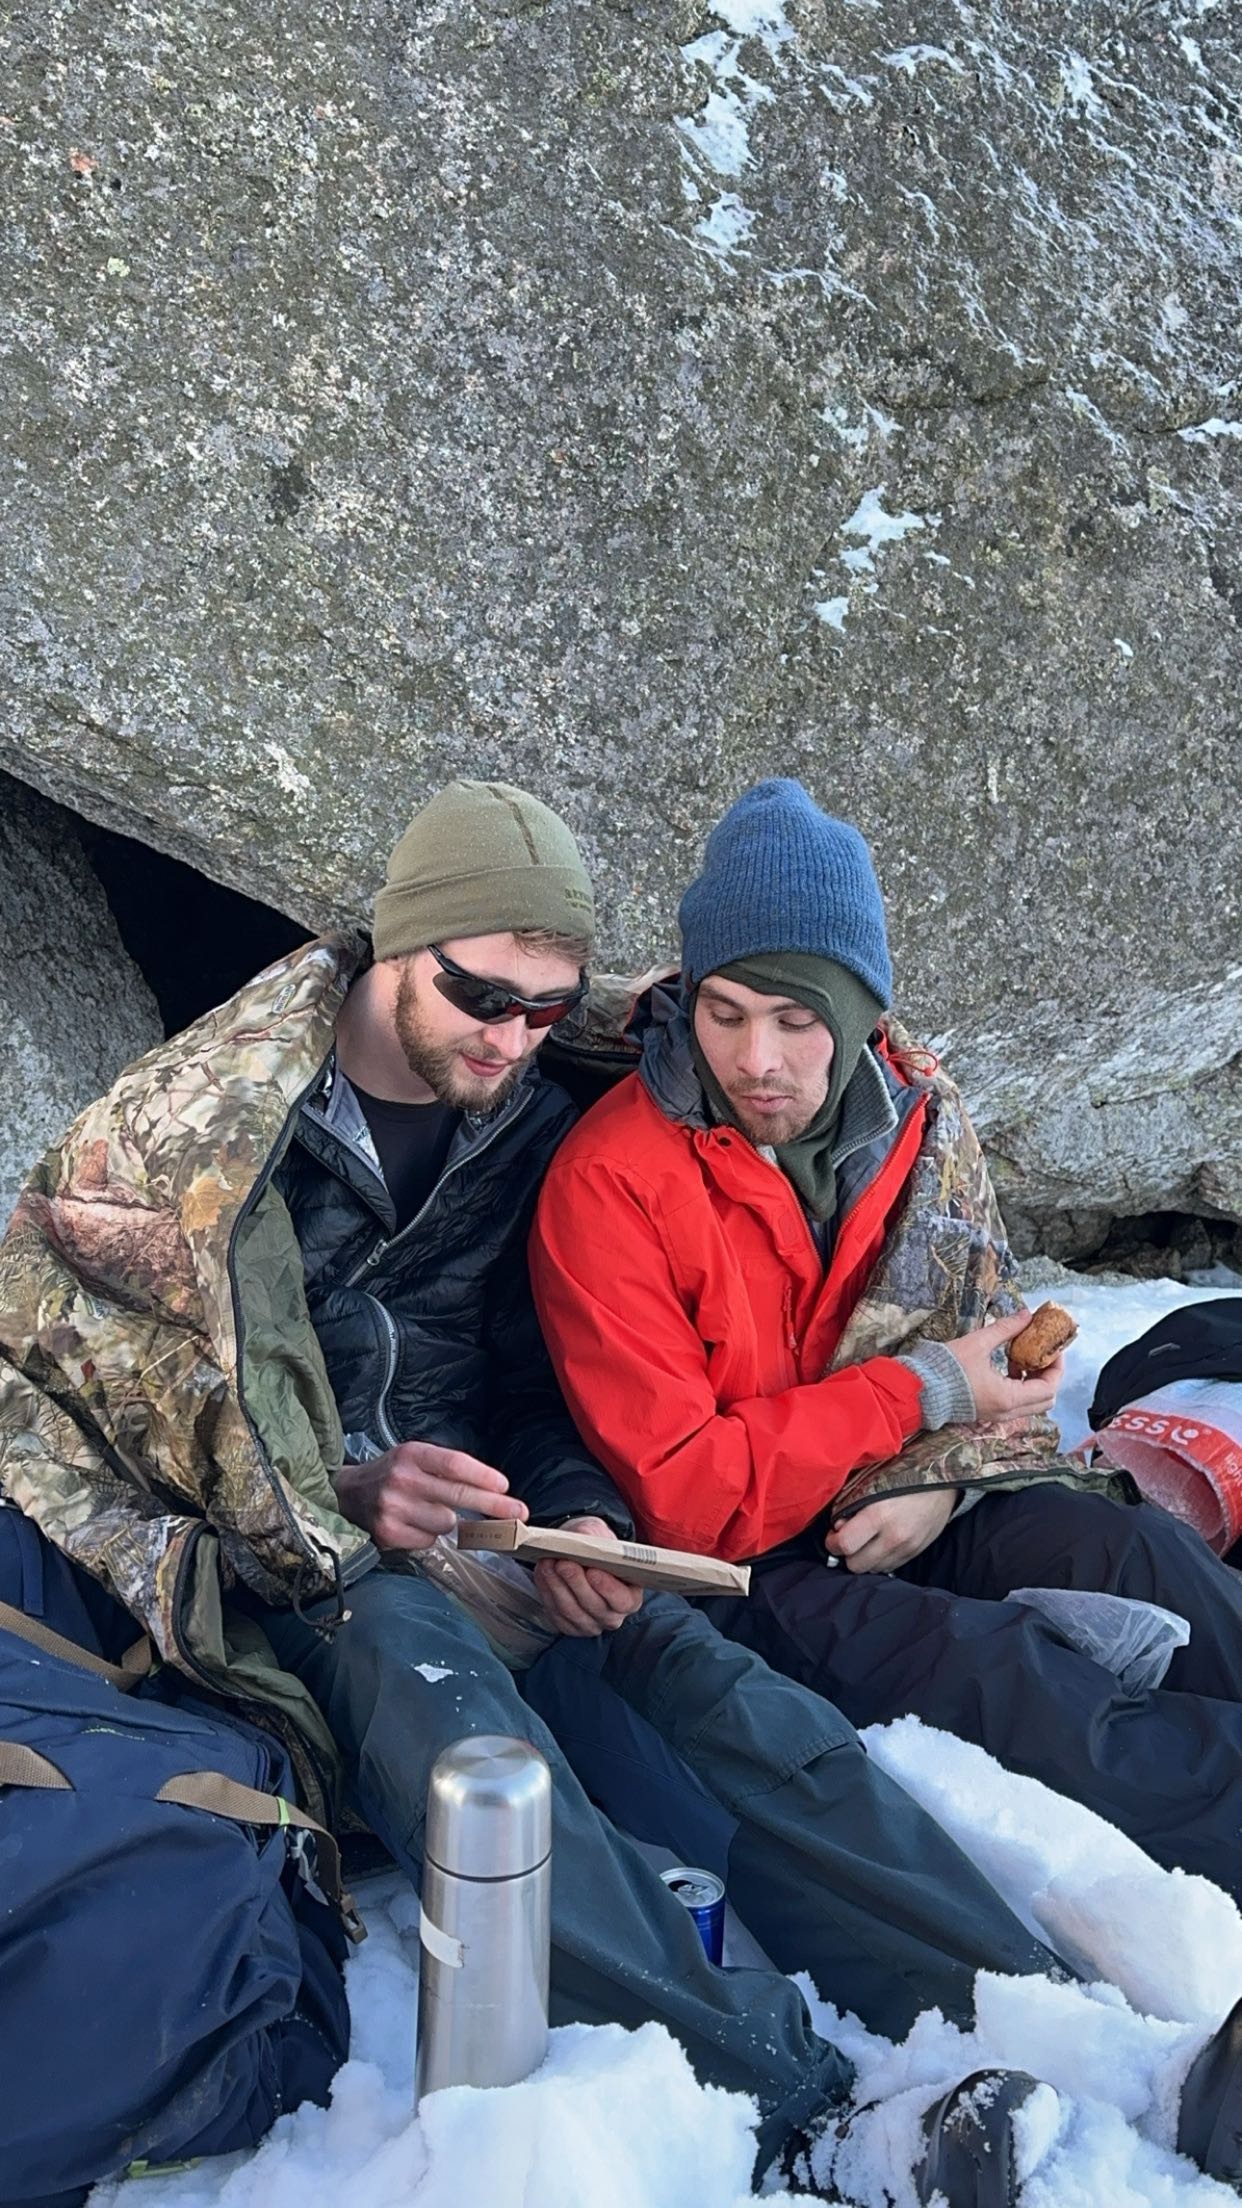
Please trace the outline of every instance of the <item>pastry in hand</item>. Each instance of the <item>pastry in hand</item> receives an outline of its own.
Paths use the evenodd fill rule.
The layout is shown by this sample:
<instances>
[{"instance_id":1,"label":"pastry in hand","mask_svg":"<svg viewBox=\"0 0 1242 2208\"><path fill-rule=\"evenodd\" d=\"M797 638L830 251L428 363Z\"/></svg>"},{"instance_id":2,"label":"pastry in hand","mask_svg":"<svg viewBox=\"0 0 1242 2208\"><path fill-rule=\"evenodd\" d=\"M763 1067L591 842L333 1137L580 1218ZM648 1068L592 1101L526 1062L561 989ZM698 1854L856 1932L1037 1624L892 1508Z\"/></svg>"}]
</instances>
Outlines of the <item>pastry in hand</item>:
<instances>
[{"instance_id":1,"label":"pastry in hand","mask_svg":"<svg viewBox=\"0 0 1242 2208\"><path fill-rule=\"evenodd\" d=\"M1055 1302L1046 1302L1033 1314L1028 1325L1008 1343L1008 1369L1011 1378L1030 1378L1042 1373L1076 1337L1077 1325L1069 1313Z\"/></svg>"}]
</instances>

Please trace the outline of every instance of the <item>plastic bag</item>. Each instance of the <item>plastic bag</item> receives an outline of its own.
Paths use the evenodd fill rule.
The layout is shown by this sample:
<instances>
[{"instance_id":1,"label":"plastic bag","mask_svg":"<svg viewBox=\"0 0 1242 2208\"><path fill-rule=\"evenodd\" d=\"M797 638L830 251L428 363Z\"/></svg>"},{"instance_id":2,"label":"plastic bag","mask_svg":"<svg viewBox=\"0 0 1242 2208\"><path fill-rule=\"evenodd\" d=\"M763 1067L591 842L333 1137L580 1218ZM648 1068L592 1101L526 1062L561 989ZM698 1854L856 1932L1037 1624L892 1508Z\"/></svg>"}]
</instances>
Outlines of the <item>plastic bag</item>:
<instances>
[{"instance_id":1,"label":"plastic bag","mask_svg":"<svg viewBox=\"0 0 1242 2208\"><path fill-rule=\"evenodd\" d=\"M1131 1473L1145 1500L1160 1506L1194 1527L1220 1555L1242 1536L1242 1382L1213 1378L1182 1378L1121 1408L1095 1436L1104 1463Z\"/></svg>"},{"instance_id":2,"label":"plastic bag","mask_svg":"<svg viewBox=\"0 0 1242 2208\"><path fill-rule=\"evenodd\" d=\"M561 1629L540 1600L531 1571L512 1557L458 1549L455 1537L440 1535L429 1549L413 1553L403 1561L403 1568L430 1579L455 1597L486 1637L493 1651L510 1670L523 1670L538 1659L559 1636Z\"/></svg>"},{"instance_id":3,"label":"plastic bag","mask_svg":"<svg viewBox=\"0 0 1242 2208\"><path fill-rule=\"evenodd\" d=\"M1047 1618L1073 1646L1112 1672L1125 1692L1138 1695L1161 1685L1175 1652L1190 1642L1189 1622L1172 1611L1150 1602L1100 1592L1033 1587L1011 1590L1008 1600L1025 1604Z\"/></svg>"}]
</instances>

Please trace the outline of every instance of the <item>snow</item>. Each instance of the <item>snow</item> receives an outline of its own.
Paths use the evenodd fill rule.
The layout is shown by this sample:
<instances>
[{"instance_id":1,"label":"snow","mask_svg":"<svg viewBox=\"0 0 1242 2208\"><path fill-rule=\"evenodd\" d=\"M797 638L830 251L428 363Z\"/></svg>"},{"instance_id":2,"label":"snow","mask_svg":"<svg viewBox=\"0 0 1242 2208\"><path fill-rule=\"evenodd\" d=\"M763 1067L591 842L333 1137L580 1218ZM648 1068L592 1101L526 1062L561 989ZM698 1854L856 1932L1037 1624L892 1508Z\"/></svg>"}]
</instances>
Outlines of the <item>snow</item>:
<instances>
[{"instance_id":1,"label":"snow","mask_svg":"<svg viewBox=\"0 0 1242 2208\"><path fill-rule=\"evenodd\" d=\"M1242 1918L1232 1900L1203 1877L1162 1868L1090 1810L1056 1796L1036 1779L1002 1771L983 1749L906 1718L866 1734L870 1751L947 1829L1029 1926L1093 1979L1107 1980L1144 2016L1178 2024L1215 2025L1242 1989ZM1178 1924L1183 1937L1178 1949L1150 1938L1150 1927ZM1062 2077L1041 2066L1040 2074L1059 2084Z\"/></svg>"},{"instance_id":2,"label":"snow","mask_svg":"<svg viewBox=\"0 0 1242 2208\"><path fill-rule=\"evenodd\" d=\"M794 35L778 0L713 0L712 0L711 12L739 38L756 37L773 56Z\"/></svg>"},{"instance_id":3,"label":"snow","mask_svg":"<svg viewBox=\"0 0 1242 2208\"><path fill-rule=\"evenodd\" d=\"M923 515L906 510L896 515L887 513L882 504L885 486L881 484L864 494L855 511L842 525L841 534L862 539L862 545L838 555L843 563L855 571L860 568L873 569L876 555L886 545L900 541L913 531L939 528L939 514Z\"/></svg>"},{"instance_id":4,"label":"snow","mask_svg":"<svg viewBox=\"0 0 1242 2208\"><path fill-rule=\"evenodd\" d=\"M756 216L735 193L724 193L714 202L706 215L696 226L695 235L723 260L741 247L754 225Z\"/></svg>"},{"instance_id":5,"label":"snow","mask_svg":"<svg viewBox=\"0 0 1242 2208\"><path fill-rule=\"evenodd\" d=\"M697 200L713 178L736 179L752 162L749 134L752 111L774 98L769 88L743 72L738 61L740 39L721 31L710 31L681 49L687 63L708 68L714 80L703 108L677 119L683 156L689 167L690 196ZM725 264L746 238L756 219L734 191L718 195L691 233L700 248ZM739 4L732 13L745 13Z\"/></svg>"},{"instance_id":6,"label":"snow","mask_svg":"<svg viewBox=\"0 0 1242 2208\"><path fill-rule=\"evenodd\" d=\"M1217 438L1237 439L1242 441L1242 420L1213 417L1200 424L1179 429L1177 434L1184 442L1205 443Z\"/></svg>"},{"instance_id":7,"label":"snow","mask_svg":"<svg viewBox=\"0 0 1242 2208\"><path fill-rule=\"evenodd\" d=\"M772 59L793 35L779 0L711 0L710 12L724 28L708 31L680 49L688 66L706 68L714 79L703 108L676 119L684 158L692 170L690 197L699 198L699 186L713 176L735 179L753 163L749 129L754 111L775 98L772 89L740 68L740 46L749 39L758 42ZM734 192L718 197L691 233L696 246L727 266L754 226L756 216Z\"/></svg>"},{"instance_id":8,"label":"snow","mask_svg":"<svg viewBox=\"0 0 1242 2208\"><path fill-rule=\"evenodd\" d=\"M893 515L882 505L886 486L882 483L864 493L852 515L840 526L839 535L860 540L837 553L839 562L868 595L874 595L878 587L876 564L879 554L891 544L899 542L913 532L938 530L942 519L940 513L921 514L906 510ZM821 622L841 633L850 609L849 596L838 596L814 603L813 612Z\"/></svg>"},{"instance_id":9,"label":"snow","mask_svg":"<svg viewBox=\"0 0 1242 2208\"><path fill-rule=\"evenodd\" d=\"M679 119L678 127L703 163L720 175L734 178L751 162L748 119L750 108L767 96L765 87L755 85L738 70L729 77L720 63L687 48L687 56L704 60L717 74L717 87L709 92L704 108L699 113ZM700 48L716 45L717 33L695 43ZM728 49L724 62L737 51L735 45Z\"/></svg>"},{"instance_id":10,"label":"snow","mask_svg":"<svg viewBox=\"0 0 1242 2208\"><path fill-rule=\"evenodd\" d=\"M882 54L879 58L883 65L893 68L913 78L921 66L930 63L941 63L957 74L963 73L963 64L943 47L927 43L916 43L894 51Z\"/></svg>"},{"instance_id":11,"label":"snow","mask_svg":"<svg viewBox=\"0 0 1242 2208\"><path fill-rule=\"evenodd\" d=\"M739 61L740 40L722 31L710 31L680 49L686 63L707 68L715 81L703 110L677 119L677 127L693 153L719 175L735 177L752 162L748 128L753 110L774 100L771 89L742 70Z\"/></svg>"},{"instance_id":12,"label":"snow","mask_svg":"<svg viewBox=\"0 0 1242 2208\"><path fill-rule=\"evenodd\" d=\"M856 106L868 109L874 105L874 97L867 82L848 75L835 64L823 63L820 70L822 87L831 104L838 109Z\"/></svg>"},{"instance_id":13,"label":"snow","mask_svg":"<svg viewBox=\"0 0 1242 2208\"><path fill-rule=\"evenodd\" d=\"M745 2098L698 2085L683 2054L662 2027L566 2027L554 2033L548 2058L534 2079L502 2091L450 2090L429 2096L418 2120L413 2117L416 1909L396 1878L387 1877L362 1887L370 1936L348 1968L355 2038L353 2055L336 2080L331 2109L304 2108L281 2119L257 2151L202 2163L182 2174L96 2188L91 2208L410 2208L648 2208L689 2208L688 2172L693 2169L705 2208L740 2208L749 2198L753 2159L752 2106Z\"/></svg>"},{"instance_id":14,"label":"snow","mask_svg":"<svg viewBox=\"0 0 1242 2208\"><path fill-rule=\"evenodd\" d=\"M869 1751L934 1813L1022 1915L1091 1976L1087 1985L980 1975L973 2032L926 2011L900 2048L873 2037L802 1982L818 2028L858 2065L860 2114L844 2144L823 2149L815 2167L861 2208L915 2208L910 2171L927 2102L970 2071L999 2065L1023 2069L1043 2082L1018 2121L1022 2208L1236 2208L1236 2197L1172 2153L1177 2092L1193 2055L1242 1989L1242 1919L1232 1901L1203 1878L1164 1870L1092 1813L999 1766L980 1749L907 1718L867 1734ZM358 1886L371 1936L347 1965L355 2044L327 2112L306 2107L281 2119L261 2148L174 2174L98 2188L90 2208L453 2208L483 2200L492 2208L741 2208L750 2198L753 2106L745 2097L698 2085L681 2050L660 2025L555 2029L543 2068L525 2084L500 2091L453 2090L432 2096L412 2114L418 1903L404 1880L391 1873ZM1228 1291L1235 1274L1191 1288L1163 1280L1115 1286L1077 1276L1031 1292L1032 1303L1051 1293L1080 1325L1058 1409L1066 1442L1081 1438L1098 1368L1113 1351L1179 1304Z\"/></svg>"},{"instance_id":15,"label":"snow","mask_svg":"<svg viewBox=\"0 0 1242 2208\"><path fill-rule=\"evenodd\" d=\"M1106 110L1095 90L1092 72L1084 57L1072 52L1061 62L1060 73L1067 104L1078 114L1094 119L1102 117Z\"/></svg>"},{"instance_id":16,"label":"snow","mask_svg":"<svg viewBox=\"0 0 1242 2208\"><path fill-rule=\"evenodd\" d=\"M845 406L826 406L822 409L820 417L848 449L861 454L875 436L882 444L903 433L896 419L867 402L863 407L863 417L858 423L850 424Z\"/></svg>"}]
</instances>

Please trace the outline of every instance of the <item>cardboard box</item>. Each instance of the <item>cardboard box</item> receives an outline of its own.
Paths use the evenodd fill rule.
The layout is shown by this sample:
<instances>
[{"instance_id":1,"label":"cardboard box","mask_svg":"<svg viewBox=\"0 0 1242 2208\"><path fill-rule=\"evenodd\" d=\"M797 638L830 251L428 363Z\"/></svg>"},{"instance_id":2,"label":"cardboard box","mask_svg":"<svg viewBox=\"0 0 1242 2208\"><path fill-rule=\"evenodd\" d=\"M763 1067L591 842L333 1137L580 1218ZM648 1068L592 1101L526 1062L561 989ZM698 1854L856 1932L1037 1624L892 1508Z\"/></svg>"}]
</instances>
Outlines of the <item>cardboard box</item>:
<instances>
[{"instance_id":1,"label":"cardboard box","mask_svg":"<svg viewBox=\"0 0 1242 2208\"><path fill-rule=\"evenodd\" d=\"M534 1528L512 1521L465 1519L458 1522L458 1548L508 1554L530 1565L544 1558L567 1559L606 1570L618 1579L653 1589L688 1594L748 1594L751 1568L693 1554L634 1542L612 1541L561 1529Z\"/></svg>"}]
</instances>

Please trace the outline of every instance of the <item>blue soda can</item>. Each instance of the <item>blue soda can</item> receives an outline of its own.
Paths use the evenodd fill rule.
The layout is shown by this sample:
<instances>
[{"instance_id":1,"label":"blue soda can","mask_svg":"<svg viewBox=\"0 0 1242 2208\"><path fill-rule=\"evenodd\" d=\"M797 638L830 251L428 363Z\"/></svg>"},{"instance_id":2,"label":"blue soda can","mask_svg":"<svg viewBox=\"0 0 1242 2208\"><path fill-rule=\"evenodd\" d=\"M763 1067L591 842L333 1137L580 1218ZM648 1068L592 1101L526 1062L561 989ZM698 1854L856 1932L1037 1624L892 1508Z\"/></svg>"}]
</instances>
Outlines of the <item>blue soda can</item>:
<instances>
[{"instance_id":1,"label":"blue soda can","mask_svg":"<svg viewBox=\"0 0 1242 2208\"><path fill-rule=\"evenodd\" d=\"M662 1871L661 1878L688 1910L696 1925L709 1961L716 1965L722 1964L725 1909L725 1888L721 1879L711 1872L699 1868L679 1866Z\"/></svg>"}]
</instances>

